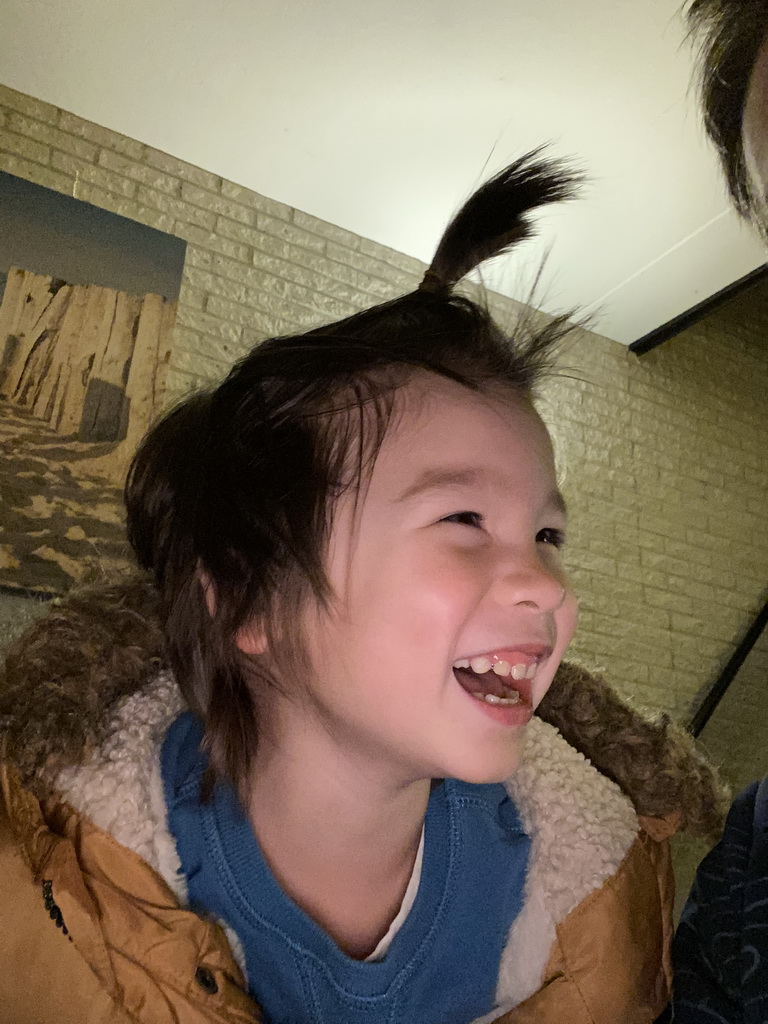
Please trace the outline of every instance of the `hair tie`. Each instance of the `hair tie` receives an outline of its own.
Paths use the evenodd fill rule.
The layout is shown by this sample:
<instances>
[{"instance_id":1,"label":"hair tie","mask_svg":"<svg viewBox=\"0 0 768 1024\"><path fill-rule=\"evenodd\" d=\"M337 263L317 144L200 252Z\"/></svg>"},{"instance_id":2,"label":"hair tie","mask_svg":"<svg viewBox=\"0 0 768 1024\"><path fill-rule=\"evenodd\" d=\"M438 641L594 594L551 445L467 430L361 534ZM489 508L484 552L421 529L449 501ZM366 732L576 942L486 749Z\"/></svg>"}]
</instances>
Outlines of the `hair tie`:
<instances>
[{"instance_id":1,"label":"hair tie","mask_svg":"<svg viewBox=\"0 0 768 1024\"><path fill-rule=\"evenodd\" d=\"M451 290L451 286L447 283L430 267L426 271L422 280L417 289L418 292L425 292L431 294L447 296Z\"/></svg>"}]
</instances>

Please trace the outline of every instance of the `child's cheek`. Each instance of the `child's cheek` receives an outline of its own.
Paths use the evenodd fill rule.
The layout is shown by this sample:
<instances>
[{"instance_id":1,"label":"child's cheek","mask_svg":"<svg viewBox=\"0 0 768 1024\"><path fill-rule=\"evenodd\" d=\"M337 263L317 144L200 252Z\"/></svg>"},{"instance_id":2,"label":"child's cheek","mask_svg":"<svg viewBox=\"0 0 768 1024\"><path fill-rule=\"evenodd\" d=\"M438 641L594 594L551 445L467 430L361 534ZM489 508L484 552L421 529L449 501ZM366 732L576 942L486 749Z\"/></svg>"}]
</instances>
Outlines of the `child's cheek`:
<instances>
[{"instance_id":1,"label":"child's cheek","mask_svg":"<svg viewBox=\"0 0 768 1024\"><path fill-rule=\"evenodd\" d=\"M416 639L433 645L438 637L449 644L478 601L482 588L477 558L473 560L468 554L442 550L435 550L421 553L409 565L402 592L399 596L399 614L408 618L409 635L422 634Z\"/></svg>"},{"instance_id":2,"label":"child's cheek","mask_svg":"<svg viewBox=\"0 0 768 1024\"><path fill-rule=\"evenodd\" d=\"M476 549L451 547L443 550L435 552L425 560L420 576L436 604L444 606L447 612L456 610L471 601L471 595L481 590L484 585L484 571L482 554Z\"/></svg>"}]
</instances>

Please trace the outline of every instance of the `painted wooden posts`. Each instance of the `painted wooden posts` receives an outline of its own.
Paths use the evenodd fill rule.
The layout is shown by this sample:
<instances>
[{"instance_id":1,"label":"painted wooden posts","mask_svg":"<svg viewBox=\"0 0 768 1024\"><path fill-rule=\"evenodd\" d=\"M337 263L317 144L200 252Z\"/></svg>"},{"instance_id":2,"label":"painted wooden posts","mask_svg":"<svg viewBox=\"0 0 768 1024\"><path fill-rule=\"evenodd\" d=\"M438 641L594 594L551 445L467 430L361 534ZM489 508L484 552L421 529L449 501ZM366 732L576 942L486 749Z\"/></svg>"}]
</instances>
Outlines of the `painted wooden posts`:
<instances>
[{"instance_id":1,"label":"painted wooden posts","mask_svg":"<svg viewBox=\"0 0 768 1024\"><path fill-rule=\"evenodd\" d=\"M0 398L29 412L32 416L49 424L60 436L86 443L114 443L115 447L89 461L88 470L121 483L131 456L143 434L162 409L165 376L169 361L176 304L154 294L135 295L92 285L75 285L17 268L10 269L0 310Z\"/></svg>"}]
</instances>

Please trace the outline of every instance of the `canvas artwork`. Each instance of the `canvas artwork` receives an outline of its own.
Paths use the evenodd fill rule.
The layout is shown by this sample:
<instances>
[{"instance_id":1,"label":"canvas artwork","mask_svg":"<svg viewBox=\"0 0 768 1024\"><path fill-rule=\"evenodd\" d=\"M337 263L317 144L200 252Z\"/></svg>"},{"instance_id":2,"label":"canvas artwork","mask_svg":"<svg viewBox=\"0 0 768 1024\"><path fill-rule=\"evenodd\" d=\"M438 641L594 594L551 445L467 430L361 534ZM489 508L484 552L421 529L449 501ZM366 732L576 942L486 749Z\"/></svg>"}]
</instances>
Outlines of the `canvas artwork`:
<instances>
[{"instance_id":1,"label":"canvas artwork","mask_svg":"<svg viewBox=\"0 0 768 1024\"><path fill-rule=\"evenodd\" d=\"M60 595L76 583L117 575L130 565L124 526L122 487L130 459L146 429L162 409L184 253L183 241L6 174L0 176L0 284L0 587L29 594Z\"/></svg>"}]
</instances>

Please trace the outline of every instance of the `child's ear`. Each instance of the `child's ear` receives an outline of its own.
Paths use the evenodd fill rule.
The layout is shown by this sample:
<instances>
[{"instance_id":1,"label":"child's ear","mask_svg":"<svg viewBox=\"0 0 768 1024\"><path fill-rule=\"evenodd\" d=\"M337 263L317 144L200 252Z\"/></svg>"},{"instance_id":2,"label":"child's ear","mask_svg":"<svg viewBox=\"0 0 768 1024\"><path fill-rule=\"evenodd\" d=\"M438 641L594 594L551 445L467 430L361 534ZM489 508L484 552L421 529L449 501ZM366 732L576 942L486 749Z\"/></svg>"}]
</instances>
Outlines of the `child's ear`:
<instances>
[{"instance_id":1,"label":"child's ear","mask_svg":"<svg viewBox=\"0 0 768 1024\"><path fill-rule=\"evenodd\" d=\"M267 647L266 637L263 628L257 620L253 620L246 625L240 628L235 635L235 642L239 650L246 655L261 655L266 653Z\"/></svg>"},{"instance_id":2,"label":"child's ear","mask_svg":"<svg viewBox=\"0 0 768 1024\"><path fill-rule=\"evenodd\" d=\"M257 655L264 654L267 648L266 637L264 631L255 619L236 632L235 643L241 652L248 655ZM197 574L199 583L202 589L208 613L213 618L216 612L216 593L214 583L207 571L199 567Z\"/></svg>"},{"instance_id":3,"label":"child's ear","mask_svg":"<svg viewBox=\"0 0 768 1024\"><path fill-rule=\"evenodd\" d=\"M216 597L214 584L209 575L204 569L198 567L197 576L199 584L202 590L207 610L211 618L215 617L216 607Z\"/></svg>"}]
</instances>

